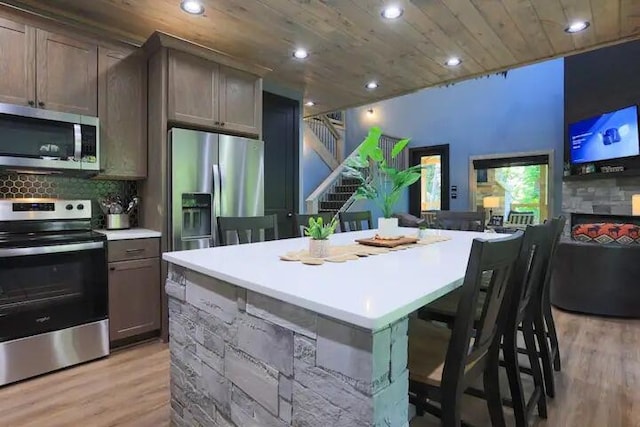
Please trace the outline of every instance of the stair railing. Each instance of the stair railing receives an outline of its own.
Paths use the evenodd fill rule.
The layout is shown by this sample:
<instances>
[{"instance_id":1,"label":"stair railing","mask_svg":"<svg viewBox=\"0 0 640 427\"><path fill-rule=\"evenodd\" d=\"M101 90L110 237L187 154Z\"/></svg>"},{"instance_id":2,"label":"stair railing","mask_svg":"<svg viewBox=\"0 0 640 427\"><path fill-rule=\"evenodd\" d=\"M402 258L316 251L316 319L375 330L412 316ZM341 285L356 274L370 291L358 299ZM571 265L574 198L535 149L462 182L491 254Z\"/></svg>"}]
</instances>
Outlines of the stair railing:
<instances>
[{"instance_id":1,"label":"stair railing","mask_svg":"<svg viewBox=\"0 0 640 427\"><path fill-rule=\"evenodd\" d=\"M345 156L344 137L344 123L336 120L336 113L329 113L303 119L305 122L318 138L320 141L338 163L342 162ZM340 112L339 117L342 118L343 116Z\"/></svg>"},{"instance_id":2,"label":"stair railing","mask_svg":"<svg viewBox=\"0 0 640 427\"><path fill-rule=\"evenodd\" d=\"M358 146L314 191L309 196L305 201L306 212L310 214L314 214L318 213L320 202L327 201L328 195L335 191L336 187L342 182L343 176L343 172L346 170L347 164L351 158L355 158L358 154L360 146ZM338 211L346 211L345 205L351 206L354 203L355 199L353 194Z\"/></svg>"},{"instance_id":3,"label":"stair railing","mask_svg":"<svg viewBox=\"0 0 640 427\"><path fill-rule=\"evenodd\" d=\"M321 202L328 201L329 194L335 193L336 187L342 184L343 178L343 174L350 159L358 155L361 143L317 188L305 201L306 212L310 214L314 214L318 213ZM405 169L409 162L407 151L406 149L402 155L398 156L394 159L391 155L393 147L399 139L385 135L382 135L380 139L380 147L389 166L399 169ZM348 210L356 200L354 192L336 212L343 212ZM369 168L365 171L365 175L368 182L373 178Z\"/></svg>"}]
</instances>

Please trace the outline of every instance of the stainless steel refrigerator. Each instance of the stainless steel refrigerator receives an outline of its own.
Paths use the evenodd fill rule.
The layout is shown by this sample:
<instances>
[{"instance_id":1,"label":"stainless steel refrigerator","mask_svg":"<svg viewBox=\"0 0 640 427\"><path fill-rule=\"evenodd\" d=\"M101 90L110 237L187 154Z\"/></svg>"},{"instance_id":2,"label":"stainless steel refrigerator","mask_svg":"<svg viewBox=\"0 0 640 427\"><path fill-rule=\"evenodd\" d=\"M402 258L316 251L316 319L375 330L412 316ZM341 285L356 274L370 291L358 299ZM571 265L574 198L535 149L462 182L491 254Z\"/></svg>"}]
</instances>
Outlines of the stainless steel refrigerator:
<instances>
[{"instance_id":1,"label":"stainless steel refrigerator","mask_svg":"<svg viewBox=\"0 0 640 427\"><path fill-rule=\"evenodd\" d=\"M174 251L203 248L217 245L219 241L217 222L218 216L262 216L264 212L264 142L257 140L176 128L169 130L169 174L170 180L168 208L169 249Z\"/></svg>"}]
</instances>

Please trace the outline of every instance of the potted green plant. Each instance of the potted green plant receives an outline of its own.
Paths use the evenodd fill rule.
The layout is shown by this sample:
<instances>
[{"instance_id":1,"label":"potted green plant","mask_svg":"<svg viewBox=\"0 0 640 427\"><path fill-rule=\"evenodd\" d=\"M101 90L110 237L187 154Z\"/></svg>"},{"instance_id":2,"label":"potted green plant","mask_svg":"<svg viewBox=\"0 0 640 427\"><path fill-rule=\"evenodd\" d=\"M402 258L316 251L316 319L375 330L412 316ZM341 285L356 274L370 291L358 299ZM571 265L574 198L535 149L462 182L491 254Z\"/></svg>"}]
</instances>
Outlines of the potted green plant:
<instances>
[{"instance_id":1,"label":"potted green plant","mask_svg":"<svg viewBox=\"0 0 640 427\"><path fill-rule=\"evenodd\" d=\"M304 228L304 234L310 238L309 245L309 252L311 257L318 258L323 258L329 256L329 238L335 231L337 224L335 217L328 223L324 224L322 217L312 218L309 219L309 225Z\"/></svg>"},{"instance_id":2,"label":"potted green plant","mask_svg":"<svg viewBox=\"0 0 640 427\"><path fill-rule=\"evenodd\" d=\"M418 237L419 239L423 239L427 237L428 233L428 227L426 221L422 221L418 226L419 230L418 231Z\"/></svg>"},{"instance_id":3,"label":"potted green plant","mask_svg":"<svg viewBox=\"0 0 640 427\"><path fill-rule=\"evenodd\" d=\"M382 211L383 217L378 219L378 235L383 238L390 238L398 235L398 219L392 217L393 211L402 194L403 190L419 180L422 166L418 165L399 170L388 165L380 145L380 139L383 133L379 127L372 127L359 149L358 154L349 160L344 174L348 177L357 179L360 184L355 194L355 199L369 199L378 205ZM394 159L406 149L410 139L406 138L398 141L391 150L391 158Z\"/></svg>"}]
</instances>

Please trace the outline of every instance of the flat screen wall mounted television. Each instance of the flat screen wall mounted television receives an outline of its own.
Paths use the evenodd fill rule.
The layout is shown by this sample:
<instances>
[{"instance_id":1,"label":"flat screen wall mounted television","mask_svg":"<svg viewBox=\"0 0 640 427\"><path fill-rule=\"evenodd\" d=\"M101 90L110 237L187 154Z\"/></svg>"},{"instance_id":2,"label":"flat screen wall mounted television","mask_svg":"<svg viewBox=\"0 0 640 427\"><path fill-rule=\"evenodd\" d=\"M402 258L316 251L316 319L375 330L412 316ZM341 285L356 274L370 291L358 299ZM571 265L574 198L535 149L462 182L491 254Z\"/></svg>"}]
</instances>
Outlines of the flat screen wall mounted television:
<instances>
[{"instance_id":1,"label":"flat screen wall mounted television","mask_svg":"<svg viewBox=\"0 0 640 427\"><path fill-rule=\"evenodd\" d=\"M636 156L640 155L640 142L638 128L638 107L635 105L618 110L602 114L570 124L569 129L570 159L572 164L588 163L612 159Z\"/></svg>"}]
</instances>

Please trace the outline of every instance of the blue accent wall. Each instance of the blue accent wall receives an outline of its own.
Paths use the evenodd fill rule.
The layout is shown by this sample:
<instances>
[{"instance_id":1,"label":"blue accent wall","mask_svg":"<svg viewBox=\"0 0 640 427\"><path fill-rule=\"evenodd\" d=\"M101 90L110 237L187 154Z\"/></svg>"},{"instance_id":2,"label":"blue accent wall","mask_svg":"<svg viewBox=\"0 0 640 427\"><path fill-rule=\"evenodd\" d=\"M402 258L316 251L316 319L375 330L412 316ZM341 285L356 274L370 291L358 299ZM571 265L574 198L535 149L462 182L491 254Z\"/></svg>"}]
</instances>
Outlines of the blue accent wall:
<instances>
[{"instance_id":1,"label":"blue accent wall","mask_svg":"<svg viewBox=\"0 0 640 427\"><path fill-rule=\"evenodd\" d=\"M315 151L307 144L303 142L303 146L301 167L303 168L304 174L302 182L303 190L303 201L330 175L332 171Z\"/></svg>"},{"instance_id":2,"label":"blue accent wall","mask_svg":"<svg viewBox=\"0 0 640 427\"><path fill-rule=\"evenodd\" d=\"M348 154L363 140L371 126L379 125L385 134L396 137L412 137L411 147L450 144L450 185L458 186L458 198L450 201L451 210L469 210L469 157L475 155L500 154L555 149L554 192L554 211L559 214L561 206L564 128L564 70L563 59L557 59L509 71L506 78L498 75L466 81L447 87L427 89L418 92L347 111L346 122ZM408 198L404 197L398 210L408 212ZM374 115L367 114L368 108L373 108Z\"/></svg>"}]
</instances>

